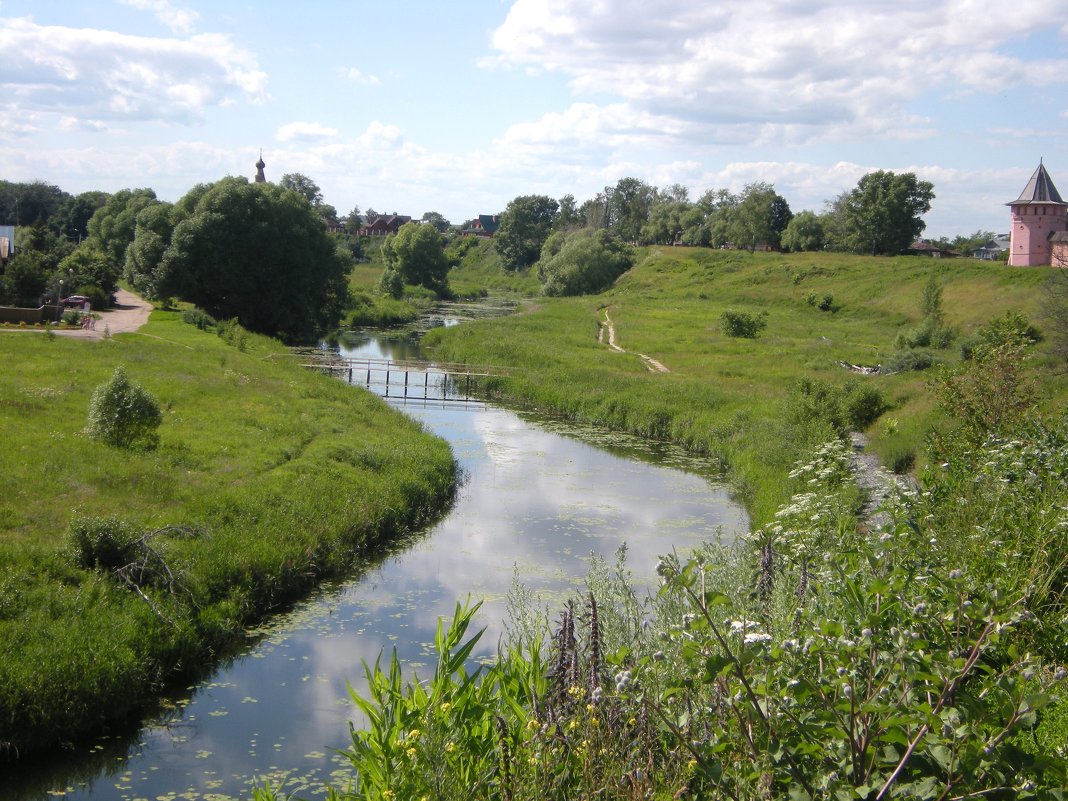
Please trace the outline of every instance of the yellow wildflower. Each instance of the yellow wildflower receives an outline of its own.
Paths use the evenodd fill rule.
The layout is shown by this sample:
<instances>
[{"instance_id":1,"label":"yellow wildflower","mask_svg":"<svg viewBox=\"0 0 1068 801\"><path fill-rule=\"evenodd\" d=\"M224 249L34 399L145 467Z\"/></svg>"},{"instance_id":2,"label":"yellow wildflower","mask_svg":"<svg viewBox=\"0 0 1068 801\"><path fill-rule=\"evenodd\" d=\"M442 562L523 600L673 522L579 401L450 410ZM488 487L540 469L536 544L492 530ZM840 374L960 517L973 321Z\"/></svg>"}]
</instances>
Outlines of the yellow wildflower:
<instances>
[{"instance_id":1,"label":"yellow wildflower","mask_svg":"<svg viewBox=\"0 0 1068 801\"><path fill-rule=\"evenodd\" d=\"M416 756L417 750L413 747L409 747L406 752L408 757L410 758L414 758Z\"/></svg>"},{"instance_id":2,"label":"yellow wildflower","mask_svg":"<svg viewBox=\"0 0 1068 801\"><path fill-rule=\"evenodd\" d=\"M455 744L450 741L445 746L444 750L448 753L452 753L455 749Z\"/></svg>"},{"instance_id":3,"label":"yellow wildflower","mask_svg":"<svg viewBox=\"0 0 1068 801\"><path fill-rule=\"evenodd\" d=\"M452 706L450 702L445 702L440 705L440 710L442 713L446 713L450 710Z\"/></svg>"}]
</instances>

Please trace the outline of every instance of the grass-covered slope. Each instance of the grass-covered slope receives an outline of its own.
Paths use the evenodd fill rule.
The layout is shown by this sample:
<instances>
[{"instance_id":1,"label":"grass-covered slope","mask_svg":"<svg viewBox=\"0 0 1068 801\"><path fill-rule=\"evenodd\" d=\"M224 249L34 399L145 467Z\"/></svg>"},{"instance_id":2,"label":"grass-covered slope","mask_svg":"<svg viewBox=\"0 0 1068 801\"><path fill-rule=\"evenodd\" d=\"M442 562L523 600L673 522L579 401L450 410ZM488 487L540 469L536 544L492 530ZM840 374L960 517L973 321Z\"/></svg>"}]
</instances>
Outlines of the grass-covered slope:
<instances>
[{"instance_id":1,"label":"grass-covered slope","mask_svg":"<svg viewBox=\"0 0 1068 801\"><path fill-rule=\"evenodd\" d=\"M444 507L454 490L454 464L448 446L375 397L298 366L276 342L246 335L231 339L242 348L181 322L177 314L156 312L141 333L98 343L27 334L0 335L0 601L0 750L25 751L73 738L136 710L171 676L206 665L249 622L301 592L320 577L343 570ZM158 450L132 451L111 448L83 435L90 395L119 366L159 400L164 413ZM165 561L174 579L145 578L137 592L106 570L78 568L69 552L67 532L72 520L113 516L137 532L164 530L147 542Z\"/></svg>"},{"instance_id":2,"label":"grass-covered slope","mask_svg":"<svg viewBox=\"0 0 1068 801\"><path fill-rule=\"evenodd\" d=\"M922 459L923 435L939 421L926 383L932 371L857 377L837 363L884 364L895 354L895 336L920 324L923 291L933 273L941 284L946 322L960 331L957 342L932 354L947 364L959 361L958 342L1009 308L1036 320L1048 268L1015 269L967 260L937 261L915 257L887 259L835 254L762 254L682 248L650 248L641 252L638 263L608 291L597 296L531 301L520 315L432 332L427 340L445 360L522 367L496 388L515 402L583 421L676 441L723 459L757 526L766 521L791 493L787 473L806 445L822 440L823 433L805 415L796 387L798 379L815 379L840 387L850 381L879 390L890 407L869 430L875 450L889 463L906 464L910 458ZM725 336L719 318L728 309L767 315L767 326L756 340ZM1034 367L1050 407L1065 399L1068 387L1040 346ZM629 353L612 352L597 336L606 309L614 325L617 343ZM650 372L636 353L646 354L669 368L669 373Z\"/></svg>"}]
</instances>

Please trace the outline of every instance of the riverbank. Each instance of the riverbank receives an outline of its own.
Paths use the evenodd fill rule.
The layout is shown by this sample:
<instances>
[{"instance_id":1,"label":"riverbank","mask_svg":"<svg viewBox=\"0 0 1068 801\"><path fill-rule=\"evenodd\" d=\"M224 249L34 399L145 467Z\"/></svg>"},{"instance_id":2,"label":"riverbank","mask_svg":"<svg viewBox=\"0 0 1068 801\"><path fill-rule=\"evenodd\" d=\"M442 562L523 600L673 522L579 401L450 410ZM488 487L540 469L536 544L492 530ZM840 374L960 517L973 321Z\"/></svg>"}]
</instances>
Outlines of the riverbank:
<instances>
[{"instance_id":1,"label":"riverbank","mask_svg":"<svg viewBox=\"0 0 1068 801\"><path fill-rule=\"evenodd\" d=\"M448 445L378 399L297 366L279 343L252 335L220 337L182 322L180 314L156 311L139 335L121 335L93 344L60 337L0 337L0 431L4 444L0 457L0 758L20 757L119 723L149 706L162 685L210 665L243 638L244 626L301 594L321 578L353 569L390 539L419 526L451 501L457 477ZM159 400L164 416L158 449L133 451L110 448L82 435L90 394L120 365ZM70 557L69 530L75 520L136 532L165 565L171 581L131 584L108 570L79 568Z\"/></svg>"},{"instance_id":2,"label":"riverbank","mask_svg":"<svg viewBox=\"0 0 1068 801\"><path fill-rule=\"evenodd\" d=\"M948 264L915 257L878 258L836 254L763 254L683 248L645 248L635 267L602 295L530 301L514 316L431 332L425 341L443 360L509 366L518 370L487 385L488 392L518 406L677 444L720 460L757 528L770 520L797 487L788 476L797 458L835 432L857 427L869 437L871 452L898 472L917 471L925 464L924 438L942 419L927 385L939 366L960 363L960 343L1010 308L1038 321L1047 268L1023 271L961 259ZM860 376L841 366L889 364L900 351L894 340L920 325L922 293L933 276L943 294L945 322L958 334L946 347L915 349L932 358L934 370ZM1030 364L1048 410L1068 400L1068 381L1042 342ZM721 317L728 309L767 315L767 326L756 339L729 337L722 330ZM612 343L602 332L607 309L613 328ZM649 359L665 369L651 371Z\"/></svg>"}]
</instances>

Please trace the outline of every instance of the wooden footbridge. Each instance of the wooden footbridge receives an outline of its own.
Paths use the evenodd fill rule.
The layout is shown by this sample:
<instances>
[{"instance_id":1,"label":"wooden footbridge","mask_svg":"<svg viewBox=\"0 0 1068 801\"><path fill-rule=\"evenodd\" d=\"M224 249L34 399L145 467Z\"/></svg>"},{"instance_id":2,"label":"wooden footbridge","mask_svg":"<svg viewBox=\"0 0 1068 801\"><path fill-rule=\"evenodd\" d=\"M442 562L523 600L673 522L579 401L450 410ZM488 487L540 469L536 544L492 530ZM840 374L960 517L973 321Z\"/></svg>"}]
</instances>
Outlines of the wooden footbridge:
<instances>
[{"instance_id":1,"label":"wooden footbridge","mask_svg":"<svg viewBox=\"0 0 1068 801\"><path fill-rule=\"evenodd\" d=\"M333 354L311 354L306 352L299 354L302 366L334 375L351 384L361 386L387 399L399 401L432 401L445 404L482 404L481 400L472 395L472 391L477 389L480 379L506 375L511 371L507 368L412 360L396 360L379 358L343 357Z\"/></svg>"}]
</instances>

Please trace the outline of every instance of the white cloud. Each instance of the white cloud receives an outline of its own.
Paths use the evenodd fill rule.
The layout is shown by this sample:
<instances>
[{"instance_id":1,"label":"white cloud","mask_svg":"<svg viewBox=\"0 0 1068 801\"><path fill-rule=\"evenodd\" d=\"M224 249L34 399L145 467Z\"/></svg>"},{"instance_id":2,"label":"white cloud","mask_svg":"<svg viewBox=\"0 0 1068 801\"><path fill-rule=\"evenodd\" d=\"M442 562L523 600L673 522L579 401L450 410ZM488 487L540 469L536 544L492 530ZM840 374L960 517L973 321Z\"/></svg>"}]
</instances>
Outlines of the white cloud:
<instances>
[{"instance_id":1,"label":"white cloud","mask_svg":"<svg viewBox=\"0 0 1068 801\"><path fill-rule=\"evenodd\" d=\"M124 4L143 11L150 11L166 26L173 32L185 34L191 33L200 17L196 11L184 8L176 7L167 0L119 0Z\"/></svg>"},{"instance_id":2,"label":"white cloud","mask_svg":"<svg viewBox=\"0 0 1068 801\"><path fill-rule=\"evenodd\" d=\"M371 74L367 74L355 67L341 70L341 75L348 80L365 85L372 86L377 86L381 84L381 80L378 76Z\"/></svg>"},{"instance_id":3,"label":"white cloud","mask_svg":"<svg viewBox=\"0 0 1068 801\"><path fill-rule=\"evenodd\" d=\"M28 18L7 19L0 29L0 86L17 109L99 119L153 119L187 123L200 117L207 106L230 104L239 98L257 103L266 97L266 74L259 69L254 55L238 47L226 35L204 34L184 39L132 36L109 31L38 25Z\"/></svg>"},{"instance_id":4,"label":"white cloud","mask_svg":"<svg viewBox=\"0 0 1068 801\"><path fill-rule=\"evenodd\" d=\"M276 139L281 142L299 141L304 142L319 142L334 138L339 134L337 129L324 126L316 122L294 122L281 126L276 133Z\"/></svg>"},{"instance_id":5,"label":"white cloud","mask_svg":"<svg viewBox=\"0 0 1068 801\"><path fill-rule=\"evenodd\" d=\"M861 4L850 1L704 0L620 0L579 4L563 0L516 0L503 24L492 35L496 56L483 62L486 66L546 69L568 75L572 90L579 96L621 98L636 112L674 120L679 133L721 143L801 143L849 135L913 137L929 135L929 123L906 110L909 103L924 93L994 92L1024 82L1068 82L1068 58L1026 60L1020 39L1049 30L1048 5L1040 0L1019 0L1008 15L996 0L873 0Z\"/></svg>"}]
</instances>

